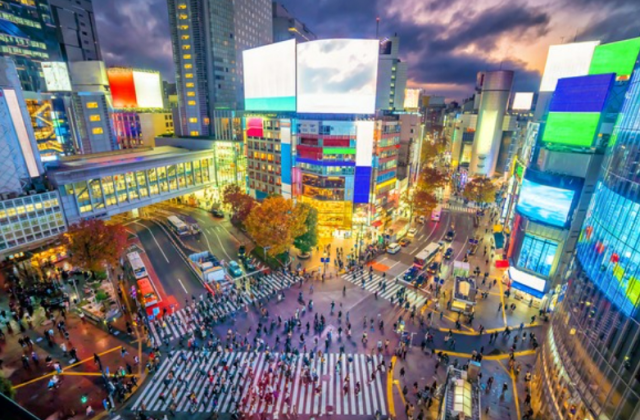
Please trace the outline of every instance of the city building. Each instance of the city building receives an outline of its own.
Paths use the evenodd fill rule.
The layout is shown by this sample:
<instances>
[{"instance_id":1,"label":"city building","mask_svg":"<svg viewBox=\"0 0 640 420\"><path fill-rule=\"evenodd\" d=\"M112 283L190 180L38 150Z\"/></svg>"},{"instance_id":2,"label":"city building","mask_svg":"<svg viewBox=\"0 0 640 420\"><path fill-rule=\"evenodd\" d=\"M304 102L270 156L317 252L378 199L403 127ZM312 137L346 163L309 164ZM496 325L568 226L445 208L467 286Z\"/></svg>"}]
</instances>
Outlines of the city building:
<instances>
[{"instance_id":1,"label":"city building","mask_svg":"<svg viewBox=\"0 0 640 420\"><path fill-rule=\"evenodd\" d=\"M78 61L100 61L102 58L93 8L92 0L48 0L51 10L51 14L56 27L57 37L60 47L63 59L68 63Z\"/></svg>"},{"instance_id":2,"label":"city building","mask_svg":"<svg viewBox=\"0 0 640 420\"><path fill-rule=\"evenodd\" d=\"M2 25L0 25L0 55L4 57L10 57L15 61L23 91L31 91L36 92L47 91L42 66L42 62L62 62L63 58L57 36L57 30L48 0L33 0L29 1L9 0L0 2L0 10Z\"/></svg>"},{"instance_id":3,"label":"city building","mask_svg":"<svg viewBox=\"0 0 640 420\"><path fill-rule=\"evenodd\" d=\"M211 136L219 134L214 128L217 119L230 117L224 112L242 109L244 95L243 90L243 64L242 52L247 49L271 43L273 38L272 31L272 6L270 0L238 0L233 2L226 0L168 0L169 18L174 59L177 72L176 79L178 98L178 117L175 121L177 135L186 136ZM216 114L218 110L223 111L222 115Z\"/></svg>"},{"instance_id":4,"label":"city building","mask_svg":"<svg viewBox=\"0 0 640 420\"><path fill-rule=\"evenodd\" d=\"M401 191L416 182L419 171L421 146L424 136L424 125L422 121L422 115L418 113L403 113L399 115L401 131L400 132L400 140L398 152L398 168L397 177L400 182L407 180L406 184Z\"/></svg>"},{"instance_id":5,"label":"city building","mask_svg":"<svg viewBox=\"0 0 640 420\"><path fill-rule=\"evenodd\" d=\"M503 136L503 124L505 116L513 82L514 72L502 70L478 73L478 88L480 88L477 129L474 138L469 166L469 175L474 176L479 175L493 178L498 161L498 155L501 147Z\"/></svg>"},{"instance_id":6,"label":"city building","mask_svg":"<svg viewBox=\"0 0 640 420\"><path fill-rule=\"evenodd\" d=\"M41 162L49 162L57 159L61 156L75 154L75 147L73 133L71 129L70 103L69 96L44 93L23 92L37 143Z\"/></svg>"},{"instance_id":7,"label":"city building","mask_svg":"<svg viewBox=\"0 0 640 420\"><path fill-rule=\"evenodd\" d=\"M391 37L380 40L377 83L376 110L399 111L404 110L405 90L407 82L407 63L400 60L399 55L400 40L398 36Z\"/></svg>"},{"instance_id":8,"label":"city building","mask_svg":"<svg viewBox=\"0 0 640 420\"><path fill-rule=\"evenodd\" d=\"M119 149L128 149L138 147L155 147L155 137L174 134L173 119L172 114L164 110L159 110L154 112L124 111L119 111L113 112L112 119Z\"/></svg>"},{"instance_id":9,"label":"city building","mask_svg":"<svg viewBox=\"0 0 640 420\"><path fill-rule=\"evenodd\" d=\"M293 16L290 13L283 4L274 1L272 4L273 16L273 42L279 42L291 39L296 39L297 42L302 42L316 40L317 36L302 22Z\"/></svg>"},{"instance_id":10,"label":"city building","mask_svg":"<svg viewBox=\"0 0 640 420\"><path fill-rule=\"evenodd\" d=\"M73 91L71 95L77 142L77 150L81 153L86 154L110 151L118 148L117 140L111 117L113 106L109 82L103 61L83 61L70 63L70 72Z\"/></svg>"},{"instance_id":11,"label":"city building","mask_svg":"<svg viewBox=\"0 0 640 420\"><path fill-rule=\"evenodd\" d=\"M31 118L27 103L23 96L20 79L13 60L6 57L0 57L0 128L3 134L0 138L0 158L3 162L0 177L0 249L0 255L9 255L52 239L67 229L57 191L47 192L42 177L44 170L38 151L38 144L31 123Z\"/></svg>"},{"instance_id":12,"label":"city building","mask_svg":"<svg viewBox=\"0 0 640 420\"><path fill-rule=\"evenodd\" d=\"M637 193L639 188L637 156L629 151L637 149L639 140L640 74L637 62L640 49L640 38L613 43L598 45L594 50L588 69L589 76L613 77L614 91L619 90L624 103L618 117L610 136L603 136L602 143L607 147L600 174L578 235L575 256L566 275L568 282L559 289L559 305L538 356L533 384L535 408L542 417L550 419L588 419L633 420L640 416L640 388L638 378L640 356L636 350L640 339L638 316L640 289L637 260L640 256L635 226L640 215ZM600 125L614 125L608 114L598 113ZM601 96L592 90L590 100L599 103ZM559 112L554 105L555 93L548 113ZM596 104L592 102L584 106L591 108ZM575 119L584 121L588 117L582 116ZM561 78L554 93L560 89Z\"/></svg>"}]
</instances>

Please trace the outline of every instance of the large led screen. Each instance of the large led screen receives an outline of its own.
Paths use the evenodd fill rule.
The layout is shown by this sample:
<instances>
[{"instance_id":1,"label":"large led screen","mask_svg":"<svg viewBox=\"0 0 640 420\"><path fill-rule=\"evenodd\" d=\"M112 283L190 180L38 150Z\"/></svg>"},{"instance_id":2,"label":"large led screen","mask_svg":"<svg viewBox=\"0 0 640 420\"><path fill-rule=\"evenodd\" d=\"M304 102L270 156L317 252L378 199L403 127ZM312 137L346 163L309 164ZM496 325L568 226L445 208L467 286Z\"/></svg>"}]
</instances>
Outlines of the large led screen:
<instances>
[{"instance_id":1,"label":"large led screen","mask_svg":"<svg viewBox=\"0 0 640 420\"><path fill-rule=\"evenodd\" d=\"M112 95L113 103L114 108L137 108L137 102L135 84L132 69L115 69L109 69L107 73Z\"/></svg>"},{"instance_id":2,"label":"large led screen","mask_svg":"<svg viewBox=\"0 0 640 420\"><path fill-rule=\"evenodd\" d=\"M404 108L407 109L411 109L418 108L420 96L420 89L405 89L405 93Z\"/></svg>"},{"instance_id":3,"label":"large led screen","mask_svg":"<svg viewBox=\"0 0 640 420\"><path fill-rule=\"evenodd\" d=\"M558 83L549 107L549 112L602 112L605 106L609 92L615 80L614 74L610 74L592 75L560 79Z\"/></svg>"},{"instance_id":4,"label":"large led screen","mask_svg":"<svg viewBox=\"0 0 640 420\"><path fill-rule=\"evenodd\" d=\"M245 109L251 111L296 111L296 40L289 40L282 42L276 43L253 49L243 51L243 57Z\"/></svg>"},{"instance_id":5,"label":"large led screen","mask_svg":"<svg viewBox=\"0 0 640 420\"><path fill-rule=\"evenodd\" d=\"M640 52L640 37L622 41L605 44L599 46L595 49L588 74L595 74L614 73L619 77L623 77L631 75Z\"/></svg>"},{"instance_id":6,"label":"large led screen","mask_svg":"<svg viewBox=\"0 0 640 420\"><path fill-rule=\"evenodd\" d=\"M47 91L52 92L58 92L63 91L68 92L72 90L69 74L66 63L62 62L41 62L42 69L46 85Z\"/></svg>"},{"instance_id":7,"label":"large led screen","mask_svg":"<svg viewBox=\"0 0 640 420\"><path fill-rule=\"evenodd\" d=\"M137 108L163 108L163 99L160 73L155 72L133 71L133 78L137 103Z\"/></svg>"},{"instance_id":8,"label":"large led screen","mask_svg":"<svg viewBox=\"0 0 640 420\"><path fill-rule=\"evenodd\" d=\"M554 92L558 79L568 77L582 76L589 74L589 69L594 51L595 47L599 44L599 41L584 42L556 45L550 47L540 87L540 92Z\"/></svg>"},{"instance_id":9,"label":"large led screen","mask_svg":"<svg viewBox=\"0 0 640 420\"><path fill-rule=\"evenodd\" d=\"M519 197L517 204L517 211L521 214L529 218L551 225L561 227L565 227L571 209L575 191L540 184L524 178L521 185Z\"/></svg>"},{"instance_id":10,"label":"large led screen","mask_svg":"<svg viewBox=\"0 0 640 420\"><path fill-rule=\"evenodd\" d=\"M549 112L542 140L544 143L551 143L569 146L582 147L591 148L593 143L598 129L601 113L589 113L585 112L581 113Z\"/></svg>"},{"instance_id":11,"label":"large led screen","mask_svg":"<svg viewBox=\"0 0 640 420\"><path fill-rule=\"evenodd\" d=\"M513 110L527 111L531 110L533 102L534 96L534 92L517 92L514 96L512 107Z\"/></svg>"},{"instance_id":12,"label":"large led screen","mask_svg":"<svg viewBox=\"0 0 640 420\"><path fill-rule=\"evenodd\" d=\"M375 112L377 72L378 68L378 52L379 44L377 40L331 39L301 43L297 47L297 111L304 113L338 113L371 114Z\"/></svg>"}]
</instances>

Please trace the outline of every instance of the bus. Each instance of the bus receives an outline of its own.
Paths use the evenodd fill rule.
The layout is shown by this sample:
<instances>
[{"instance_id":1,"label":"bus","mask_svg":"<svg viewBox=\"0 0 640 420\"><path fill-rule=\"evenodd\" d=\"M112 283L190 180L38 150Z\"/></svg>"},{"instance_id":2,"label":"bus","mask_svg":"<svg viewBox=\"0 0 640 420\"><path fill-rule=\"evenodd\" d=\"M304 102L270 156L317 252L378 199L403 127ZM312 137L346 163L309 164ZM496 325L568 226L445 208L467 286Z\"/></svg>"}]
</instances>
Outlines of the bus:
<instances>
[{"instance_id":1,"label":"bus","mask_svg":"<svg viewBox=\"0 0 640 420\"><path fill-rule=\"evenodd\" d=\"M137 283L139 290L139 295L145 307L148 307L156 304L159 302L158 297L149 279L145 277L145 278L138 280Z\"/></svg>"},{"instance_id":2,"label":"bus","mask_svg":"<svg viewBox=\"0 0 640 420\"><path fill-rule=\"evenodd\" d=\"M433 242L424 249L417 254L414 258L414 266L420 270L422 270L433 261L438 254L442 248L442 244L435 242Z\"/></svg>"},{"instance_id":3,"label":"bus","mask_svg":"<svg viewBox=\"0 0 640 420\"><path fill-rule=\"evenodd\" d=\"M188 215L181 215L181 220L189 227L191 234L196 235L201 232L201 229L197 221L192 217Z\"/></svg>"},{"instance_id":4,"label":"bus","mask_svg":"<svg viewBox=\"0 0 640 420\"><path fill-rule=\"evenodd\" d=\"M147 276L147 271L145 266L138 252L134 251L127 254L127 258L130 265L135 278L140 279Z\"/></svg>"},{"instance_id":5,"label":"bus","mask_svg":"<svg viewBox=\"0 0 640 420\"><path fill-rule=\"evenodd\" d=\"M180 236L187 235L190 233L190 229L181 219L174 215L172 215L167 217L167 220L171 228L176 234Z\"/></svg>"}]
</instances>

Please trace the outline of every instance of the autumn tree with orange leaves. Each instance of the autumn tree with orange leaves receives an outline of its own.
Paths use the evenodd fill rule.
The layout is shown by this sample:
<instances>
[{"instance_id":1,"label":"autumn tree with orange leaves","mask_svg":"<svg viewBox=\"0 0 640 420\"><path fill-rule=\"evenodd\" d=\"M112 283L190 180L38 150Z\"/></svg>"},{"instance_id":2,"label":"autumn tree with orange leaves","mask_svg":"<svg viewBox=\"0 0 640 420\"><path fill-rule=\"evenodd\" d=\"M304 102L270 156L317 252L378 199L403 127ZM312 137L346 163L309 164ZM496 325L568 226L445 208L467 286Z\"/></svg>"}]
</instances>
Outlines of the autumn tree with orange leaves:
<instances>
[{"instance_id":1,"label":"autumn tree with orange leaves","mask_svg":"<svg viewBox=\"0 0 640 420\"><path fill-rule=\"evenodd\" d=\"M231 208L231 222L236 225L243 224L253 208L256 204L256 201L241 188L236 184L230 184L225 187L223 191L223 203Z\"/></svg>"},{"instance_id":2,"label":"autumn tree with orange leaves","mask_svg":"<svg viewBox=\"0 0 640 420\"><path fill-rule=\"evenodd\" d=\"M93 272L103 270L105 265L110 266L115 266L118 262L122 254L126 247L127 239L127 234L125 228L120 225L107 225L104 221L97 219L83 220L75 224L70 226L68 232L63 236L63 240L67 246L72 264L76 266Z\"/></svg>"},{"instance_id":3,"label":"autumn tree with orange leaves","mask_svg":"<svg viewBox=\"0 0 640 420\"><path fill-rule=\"evenodd\" d=\"M295 205L293 201L279 196L267 197L262 203L253 208L245 221L245 226L249 235L253 238L257 245L263 248L268 248L267 253L271 256L277 256L287 251L293 246L295 238L299 237L307 231L306 222L309 210L305 206Z\"/></svg>"}]
</instances>

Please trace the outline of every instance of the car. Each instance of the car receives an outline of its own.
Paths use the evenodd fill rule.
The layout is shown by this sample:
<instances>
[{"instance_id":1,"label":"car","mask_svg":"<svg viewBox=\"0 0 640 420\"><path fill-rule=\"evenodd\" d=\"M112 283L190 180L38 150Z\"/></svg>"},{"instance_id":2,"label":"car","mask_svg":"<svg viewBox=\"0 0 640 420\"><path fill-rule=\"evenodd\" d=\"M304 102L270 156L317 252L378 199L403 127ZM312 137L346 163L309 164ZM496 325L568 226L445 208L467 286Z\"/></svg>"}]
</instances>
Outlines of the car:
<instances>
[{"instance_id":1,"label":"car","mask_svg":"<svg viewBox=\"0 0 640 420\"><path fill-rule=\"evenodd\" d=\"M404 238L399 241L399 245L402 247L404 247L408 246L411 242L408 238Z\"/></svg>"},{"instance_id":2,"label":"car","mask_svg":"<svg viewBox=\"0 0 640 420\"><path fill-rule=\"evenodd\" d=\"M212 209L211 212L214 217L219 218L224 218L225 216L223 211L219 209Z\"/></svg>"},{"instance_id":3,"label":"car","mask_svg":"<svg viewBox=\"0 0 640 420\"><path fill-rule=\"evenodd\" d=\"M228 266L228 270L230 274L234 277L239 277L243 275L243 273L238 263L237 262L233 260L229 262Z\"/></svg>"},{"instance_id":4,"label":"car","mask_svg":"<svg viewBox=\"0 0 640 420\"><path fill-rule=\"evenodd\" d=\"M434 263L430 264L427 271L431 274L435 274L438 271L439 267L439 263L437 262L432 262Z\"/></svg>"},{"instance_id":5,"label":"car","mask_svg":"<svg viewBox=\"0 0 640 420\"><path fill-rule=\"evenodd\" d=\"M444 258L447 259L451 259L453 255L453 247L452 249L451 247L447 249L444 255Z\"/></svg>"},{"instance_id":6,"label":"car","mask_svg":"<svg viewBox=\"0 0 640 420\"><path fill-rule=\"evenodd\" d=\"M468 252L469 255L475 255L477 251L477 244L473 244L471 245L470 246Z\"/></svg>"},{"instance_id":7,"label":"car","mask_svg":"<svg viewBox=\"0 0 640 420\"><path fill-rule=\"evenodd\" d=\"M396 254L401 251L401 246L397 243L392 243L388 245L387 249L387 253L392 254Z\"/></svg>"},{"instance_id":8,"label":"car","mask_svg":"<svg viewBox=\"0 0 640 420\"><path fill-rule=\"evenodd\" d=\"M253 263L250 258L244 258L242 261L246 271L250 273L256 271L257 268L256 267Z\"/></svg>"},{"instance_id":9,"label":"car","mask_svg":"<svg viewBox=\"0 0 640 420\"><path fill-rule=\"evenodd\" d=\"M407 232L407 237L410 238L414 238L418 231L418 229L416 228L410 228Z\"/></svg>"},{"instance_id":10,"label":"car","mask_svg":"<svg viewBox=\"0 0 640 420\"><path fill-rule=\"evenodd\" d=\"M455 236L455 231L453 230L449 230L444 237L445 241L452 242Z\"/></svg>"},{"instance_id":11,"label":"car","mask_svg":"<svg viewBox=\"0 0 640 420\"><path fill-rule=\"evenodd\" d=\"M243 258L246 254L246 247L243 245L242 244L239 248L238 253L239 258Z\"/></svg>"}]
</instances>

